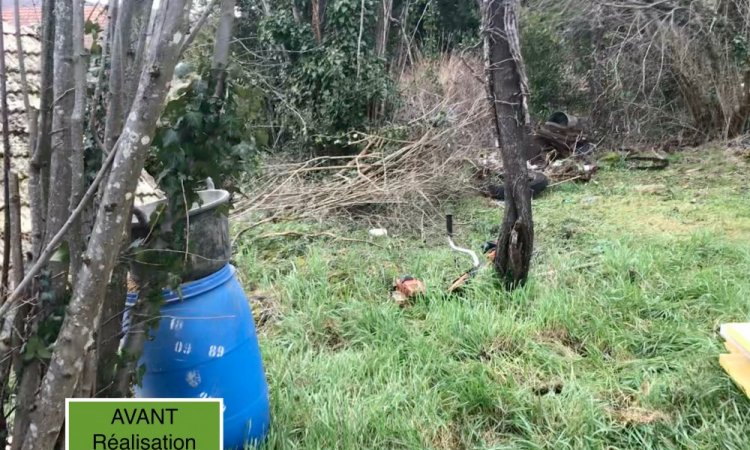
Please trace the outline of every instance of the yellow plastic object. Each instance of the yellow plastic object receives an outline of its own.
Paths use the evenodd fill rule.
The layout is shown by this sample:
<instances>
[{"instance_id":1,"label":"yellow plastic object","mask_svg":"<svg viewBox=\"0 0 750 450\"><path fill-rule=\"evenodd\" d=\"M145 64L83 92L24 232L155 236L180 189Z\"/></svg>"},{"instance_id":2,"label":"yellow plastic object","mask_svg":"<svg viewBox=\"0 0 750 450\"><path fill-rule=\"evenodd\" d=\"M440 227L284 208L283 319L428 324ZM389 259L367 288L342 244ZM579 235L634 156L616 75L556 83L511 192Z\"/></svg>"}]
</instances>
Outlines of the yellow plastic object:
<instances>
[{"instance_id":1,"label":"yellow plastic object","mask_svg":"<svg viewBox=\"0 0 750 450\"><path fill-rule=\"evenodd\" d=\"M720 364L725 371L744 392L750 398L750 323L728 323L721 325L720 334L725 340L724 345L729 353L720 355L719 360Z\"/></svg>"},{"instance_id":2,"label":"yellow plastic object","mask_svg":"<svg viewBox=\"0 0 750 450\"><path fill-rule=\"evenodd\" d=\"M750 322L743 323L732 323L722 324L720 328L720 335L730 344L741 352L747 357L750 358Z\"/></svg>"},{"instance_id":3,"label":"yellow plastic object","mask_svg":"<svg viewBox=\"0 0 750 450\"><path fill-rule=\"evenodd\" d=\"M741 354L741 350L733 344L727 341L728 342L723 342L725 347L729 353L734 354Z\"/></svg>"},{"instance_id":4,"label":"yellow plastic object","mask_svg":"<svg viewBox=\"0 0 750 450\"><path fill-rule=\"evenodd\" d=\"M739 353L731 353L729 354L721 354L719 357L720 364L727 373L744 392L750 399L750 360L744 357L744 355Z\"/></svg>"}]
</instances>

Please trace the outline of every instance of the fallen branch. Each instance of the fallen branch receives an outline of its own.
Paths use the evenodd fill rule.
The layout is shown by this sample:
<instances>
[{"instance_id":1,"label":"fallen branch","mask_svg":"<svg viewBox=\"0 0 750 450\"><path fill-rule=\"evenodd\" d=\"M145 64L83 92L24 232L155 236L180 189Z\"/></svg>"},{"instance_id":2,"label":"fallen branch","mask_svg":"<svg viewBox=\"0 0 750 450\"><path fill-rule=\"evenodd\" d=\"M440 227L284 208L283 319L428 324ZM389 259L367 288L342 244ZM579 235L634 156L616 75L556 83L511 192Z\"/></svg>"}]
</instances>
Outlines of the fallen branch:
<instances>
[{"instance_id":1,"label":"fallen branch","mask_svg":"<svg viewBox=\"0 0 750 450\"><path fill-rule=\"evenodd\" d=\"M581 176L579 175L573 177L556 182L548 185L547 188L552 187L563 184L569 182L574 181L581 178Z\"/></svg>"},{"instance_id":2,"label":"fallen branch","mask_svg":"<svg viewBox=\"0 0 750 450\"><path fill-rule=\"evenodd\" d=\"M334 241L340 241L364 243L380 248L385 248L380 245L367 240L341 237L329 232L307 233L292 231L286 231L284 232L278 232L262 234L256 237L255 240L278 238L279 237L297 237L304 238L327 237L334 239Z\"/></svg>"},{"instance_id":3,"label":"fallen branch","mask_svg":"<svg viewBox=\"0 0 750 450\"><path fill-rule=\"evenodd\" d=\"M280 221L287 221L293 219L290 217L281 218L276 216L271 216L249 225L238 232L234 238L232 242L231 247L233 248L238 240L247 232L262 225L269 223L276 223Z\"/></svg>"}]
</instances>

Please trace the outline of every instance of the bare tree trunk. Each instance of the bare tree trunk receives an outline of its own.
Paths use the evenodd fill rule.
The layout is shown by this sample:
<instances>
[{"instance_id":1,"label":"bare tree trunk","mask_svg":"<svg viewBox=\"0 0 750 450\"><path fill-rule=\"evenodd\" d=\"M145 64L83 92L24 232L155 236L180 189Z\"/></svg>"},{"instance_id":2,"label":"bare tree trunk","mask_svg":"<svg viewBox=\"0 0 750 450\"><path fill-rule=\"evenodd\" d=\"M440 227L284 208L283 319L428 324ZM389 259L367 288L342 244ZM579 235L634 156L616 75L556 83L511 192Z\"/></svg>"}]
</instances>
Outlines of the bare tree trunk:
<instances>
[{"instance_id":1,"label":"bare tree trunk","mask_svg":"<svg viewBox=\"0 0 750 450\"><path fill-rule=\"evenodd\" d=\"M54 77L53 86L54 98L52 128L54 132L52 138L52 150L50 162L50 190L47 210L45 244L54 236L68 217L71 188L71 169L70 165L72 144L71 135L71 114L74 108L75 100L72 27L73 16L72 5L72 0L55 0L55 11L56 25L60 31L55 37L54 60Z\"/></svg>"},{"instance_id":2,"label":"bare tree trunk","mask_svg":"<svg viewBox=\"0 0 750 450\"><path fill-rule=\"evenodd\" d=\"M10 267L11 235L10 180L11 176L10 167L11 150L9 136L9 126L6 77L4 37L3 24L0 20L0 48L3 52L0 62L0 104L2 108L2 119L4 182L3 188L4 200L4 225L3 248L2 281L0 287L0 305L4 302L7 295L9 271ZM5 446L9 428L5 416L5 409L6 399L10 397L9 376L12 364L12 356L14 352L12 346L6 351L0 352L0 401L0 445ZM3 330L4 319L0 317L0 335L4 334ZM2 6L0 2L0 17L2 17ZM0 346L5 347L4 343L0 341Z\"/></svg>"},{"instance_id":3,"label":"bare tree trunk","mask_svg":"<svg viewBox=\"0 0 750 450\"><path fill-rule=\"evenodd\" d=\"M483 22L485 49L485 59L488 95L494 114L495 127L501 151L505 176L505 209L494 262L496 271L510 289L522 283L528 278L533 247L533 229L531 199L525 156L528 143L529 118L527 105L528 85L521 55L517 19L518 0L483 0Z\"/></svg>"},{"instance_id":4,"label":"bare tree trunk","mask_svg":"<svg viewBox=\"0 0 750 450\"><path fill-rule=\"evenodd\" d=\"M17 389L16 406L12 450L20 449L24 435L20 430L28 424L29 411L40 378L41 362L35 361L26 367L21 356L20 350L23 343L27 338L26 328L32 307L29 303L23 303L15 312L12 333L12 346L15 350L13 361L13 366L19 385ZM14 268L13 285L18 287L23 277L23 258L20 239L21 226L20 209L20 195L18 191L18 181L16 176L11 182L13 210L12 227L11 234L18 236L17 243L13 246L12 257Z\"/></svg>"},{"instance_id":5,"label":"bare tree trunk","mask_svg":"<svg viewBox=\"0 0 750 450\"><path fill-rule=\"evenodd\" d=\"M3 56L0 59L0 105L2 109L3 169L3 189L4 207L3 253L2 272L0 284L0 294L3 301L7 295L10 261L10 244L11 240L10 229L10 188L9 184L10 180L10 170L11 154L6 81L5 51L4 42L3 24L0 20L0 48L3 52ZM2 15L2 6L0 3L0 18Z\"/></svg>"},{"instance_id":6,"label":"bare tree trunk","mask_svg":"<svg viewBox=\"0 0 750 450\"><path fill-rule=\"evenodd\" d=\"M11 245L12 285L15 287L19 286L24 276L24 266L21 236L21 201L18 176L13 172L11 172L10 181L10 186L11 202L10 206L11 212L11 231L12 241ZM25 337L23 332L27 319L28 306L24 305L15 311L8 320L13 324L11 331L11 347L13 351L12 365L17 371L20 367L22 362L20 349Z\"/></svg>"},{"instance_id":7,"label":"bare tree trunk","mask_svg":"<svg viewBox=\"0 0 750 450\"><path fill-rule=\"evenodd\" d=\"M377 27L376 32L375 49L376 55L380 58L384 58L386 52L390 27L392 10L393 4L393 0L380 0L380 5L378 11Z\"/></svg>"},{"instance_id":8,"label":"bare tree trunk","mask_svg":"<svg viewBox=\"0 0 750 450\"><path fill-rule=\"evenodd\" d=\"M399 19L399 29L401 33L401 38L399 41L399 47L395 66L392 64L392 73L397 76L399 71L403 75L403 73L408 65L414 65L414 60L411 49L410 39L407 33L406 25L409 19L409 13L412 1L408 0L401 6L401 13Z\"/></svg>"},{"instance_id":9,"label":"bare tree trunk","mask_svg":"<svg viewBox=\"0 0 750 450\"><path fill-rule=\"evenodd\" d=\"M96 345L92 352L96 354L96 368L90 366L88 373L96 376L95 383L87 383L93 386L85 386L98 396L113 397L123 396L115 389L115 368L117 364L117 350L119 342L117 338L121 335L122 313L125 308L125 302L127 295L127 263L118 259L109 281L100 317L96 320L99 325L96 335ZM128 39L128 62L125 68L125 76L123 86L124 93L122 108L127 112L132 108L138 86L139 76L143 68L143 53L146 47L146 42L150 37L153 0L136 0L130 28L135 30L133 37L137 43L132 47L134 39ZM127 229L123 240L128 239L130 235Z\"/></svg>"},{"instance_id":10,"label":"bare tree trunk","mask_svg":"<svg viewBox=\"0 0 750 450\"><path fill-rule=\"evenodd\" d=\"M3 371L3 364L0 364L0 377L3 377L3 383L0 383L0 445L4 449L7 445L7 439L9 435L9 427L6 419L5 406L10 395L7 380L9 376L9 369L7 366Z\"/></svg>"},{"instance_id":11,"label":"bare tree trunk","mask_svg":"<svg viewBox=\"0 0 750 450\"><path fill-rule=\"evenodd\" d=\"M138 84L139 76L142 69L143 58L143 54L149 34L149 29L153 0L136 0L133 15L133 22L136 26L133 37L136 39L131 39L130 46L133 46L128 51L128 64L124 86L124 108L125 114L130 111Z\"/></svg>"},{"instance_id":12,"label":"bare tree trunk","mask_svg":"<svg viewBox=\"0 0 750 450\"><path fill-rule=\"evenodd\" d=\"M326 0L312 0L311 9L312 14L311 22L313 33L318 44L322 43L323 35L323 30L325 18Z\"/></svg>"},{"instance_id":13,"label":"bare tree trunk","mask_svg":"<svg viewBox=\"0 0 750 450\"><path fill-rule=\"evenodd\" d=\"M74 211L81 199L85 190L84 179L84 114L86 99L86 88L87 56L84 45L84 0L73 0L72 23L73 32L74 78L74 102L71 120L71 151L69 159L69 163L71 170L71 192L68 207L70 214ZM80 218L71 228L69 243L71 282L75 286L77 273L82 263L81 258L84 248L84 235L83 222Z\"/></svg>"},{"instance_id":14,"label":"bare tree trunk","mask_svg":"<svg viewBox=\"0 0 750 450\"><path fill-rule=\"evenodd\" d=\"M104 147L104 153L110 153L122 130L125 115L124 106L124 83L126 63L126 52L129 45L130 33L135 2L131 1L122 2L122 7L116 11L117 20L111 40L111 51L109 81L109 87L107 99L107 110L105 126ZM118 2L114 2L112 7L116 7Z\"/></svg>"},{"instance_id":15,"label":"bare tree trunk","mask_svg":"<svg viewBox=\"0 0 750 450\"><path fill-rule=\"evenodd\" d=\"M32 225L32 249L35 259L39 255L43 246L47 226L45 215L48 201L52 122L51 117L53 103L54 53L55 22L54 5L54 0L43 0L42 7L42 42L39 119L38 135L30 166L30 180L29 189L31 197Z\"/></svg>"},{"instance_id":16,"label":"bare tree trunk","mask_svg":"<svg viewBox=\"0 0 750 450\"><path fill-rule=\"evenodd\" d=\"M42 43L39 121L38 128L34 117L29 130L37 133L31 139L33 145L31 154L29 187L32 224L32 250L34 258L38 257L42 249L46 227L45 213L47 209L49 174L51 123L51 111L53 103L53 79L55 20L53 0L44 0L42 4ZM16 394L16 407L13 428L13 442L10 450L20 450L27 430L31 410L40 380L42 369L41 363L37 358L26 365L19 357L14 360L14 366L17 383ZM28 337L27 320L37 308L37 303L26 302L15 311L13 335L14 346L19 346ZM20 45L17 50L20 58L24 56ZM25 91L28 92L28 85L23 80ZM14 289L22 289L19 282ZM16 21L20 24L18 10ZM10 306L11 296L6 306ZM26 292L25 289L18 292Z\"/></svg>"},{"instance_id":17,"label":"bare tree trunk","mask_svg":"<svg viewBox=\"0 0 750 450\"><path fill-rule=\"evenodd\" d=\"M21 29L20 10L19 0L14 0L14 17L16 45L20 78L23 98L24 108L26 112L29 129L29 154L32 156L36 147L37 131L37 115L34 109L30 106L28 80L25 65L25 58L20 29Z\"/></svg>"},{"instance_id":18,"label":"bare tree trunk","mask_svg":"<svg viewBox=\"0 0 750 450\"><path fill-rule=\"evenodd\" d=\"M220 8L220 18L216 34L213 57L212 66L213 77L216 83L215 92L215 97L221 97L224 91L224 86L226 78L226 70L228 65L229 59L230 40L231 40L234 21L234 15L236 0L222 0Z\"/></svg>"},{"instance_id":19,"label":"bare tree trunk","mask_svg":"<svg viewBox=\"0 0 750 450\"><path fill-rule=\"evenodd\" d=\"M88 128L93 136L98 146L103 147L99 150L105 152L103 141L100 142L98 136L99 126L98 128L96 110L101 98L105 78L107 62L111 51L113 36L115 32L116 21L118 9L117 2L113 2L108 11L108 24L103 38L101 56L95 89L90 105L90 109L91 113L89 117Z\"/></svg>"},{"instance_id":20,"label":"bare tree trunk","mask_svg":"<svg viewBox=\"0 0 750 450\"><path fill-rule=\"evenodd\" d=\"M98 357L97 368L96 397L122 397L126 396L127 391L120 392L115 382L116 378L116 369L119 357L118 350L120 339L122 335L122 317L125 307L125 300L127 296L127 279L128 265L118 261L115 267L110 281L107 287L107 291L99 321L100 325L97 333L96 348Z\"/></svg>"},{"instance_id":21,"label":"bare tree trunk","mask_svg":"<svg viewBox=\"0 0 750 450\"><path fill-rule=\"evenodd\" d=\"M129 225L133 196L158 119L163 109L168 83L172 78L180 47L186 34L185 26L190 9L190 0L161 0L161 11L154 28L153 42L147 53L136 99L122 133L113 150L115 157L87 249L84 261L57 340L54 345L54 351L36 403L24 442L23 450L50 449L55 443L64 420L64 412L60 405L73 394L84 366L82 358L94 343L92 334L97 327L107 283L115 265L125 226Z\"/></svg>"},{"instance_id":22,"label":"bare tree trunk","mask_svg":"<svg viewBox=\"0 0 750 450\"><path fill-rule=\"evenodd\" d=\"M40 361L35 359L25 366L21 372L23 376L21 377L17 388L16 405L13 434L14 439L10 450L18 450L22 449L25 436L26 436L30 420L31 412L34 406L35 398L41 377L42 367Z\"/></svg>"}]
</instances>

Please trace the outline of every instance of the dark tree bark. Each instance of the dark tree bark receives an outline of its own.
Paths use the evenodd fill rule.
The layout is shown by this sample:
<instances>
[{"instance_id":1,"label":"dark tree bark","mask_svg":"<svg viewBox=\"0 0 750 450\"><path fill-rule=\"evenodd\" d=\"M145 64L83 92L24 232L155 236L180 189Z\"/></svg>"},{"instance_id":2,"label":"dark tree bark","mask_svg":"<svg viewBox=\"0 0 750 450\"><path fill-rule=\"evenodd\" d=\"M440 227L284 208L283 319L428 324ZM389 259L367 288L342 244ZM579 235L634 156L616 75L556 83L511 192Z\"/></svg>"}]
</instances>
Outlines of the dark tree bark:
<instances>
[{"instance_id":1,"label":"dark tree bark","mask_svg":"<svg viewBox=\"0 0 750 450\"><path fill-rule=\"evenodd\" d=\"M528 276L533 248L533 227L531 201L531 191L529 187L525 155L529 140L528 85L520 49L517 15L518 0L483 0L482 6L487 88L492 109L494 122L502 157L505 176L505 209L494 263L496 271L510 289L523 284Z\"/></svg>"}]
</instances>

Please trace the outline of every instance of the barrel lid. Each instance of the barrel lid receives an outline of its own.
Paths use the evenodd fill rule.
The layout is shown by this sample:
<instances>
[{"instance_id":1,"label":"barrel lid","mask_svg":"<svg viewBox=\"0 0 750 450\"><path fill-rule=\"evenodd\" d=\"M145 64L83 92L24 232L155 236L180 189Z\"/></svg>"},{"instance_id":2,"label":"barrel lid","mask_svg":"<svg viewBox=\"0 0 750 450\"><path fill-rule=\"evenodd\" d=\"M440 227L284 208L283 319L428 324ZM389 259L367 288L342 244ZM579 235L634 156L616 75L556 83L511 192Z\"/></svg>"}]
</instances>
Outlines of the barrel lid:
<instances>
[{"instance_id":1,"label":"barrel lid","mask_svg":"<svg viewBox=\"0 0 750 450\"><path fill-rule=\"evenodd\" d=\"M223 268L206 277L180 285L176 291L167 289L163 290L162 294L166 303L189 299L220 286L233 277L236 270L234 266L230 264L226 264ZM126 306L133 306L137 301L139 294L136 292L127 293Z\"/></svg>"}]
</instances>

